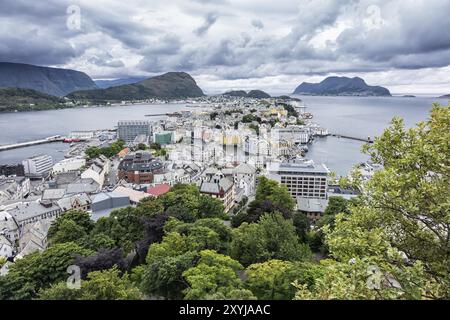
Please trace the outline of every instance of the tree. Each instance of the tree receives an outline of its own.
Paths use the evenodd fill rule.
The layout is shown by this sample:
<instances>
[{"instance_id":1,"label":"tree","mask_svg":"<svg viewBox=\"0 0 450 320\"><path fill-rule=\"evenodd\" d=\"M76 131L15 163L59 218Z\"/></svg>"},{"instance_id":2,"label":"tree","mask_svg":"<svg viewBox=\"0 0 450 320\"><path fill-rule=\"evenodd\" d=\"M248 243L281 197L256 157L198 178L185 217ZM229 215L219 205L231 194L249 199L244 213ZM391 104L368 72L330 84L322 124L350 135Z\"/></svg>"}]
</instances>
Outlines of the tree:
<instances>
[{"instance_id":1,"label":"tree","mask_svg":"<svg viewBox=\"0 0 450 320\"><path fill-rule=\"evenodd\" d=\"M416 128L406 130L401 119L395 118L389 128L370 146L366 146L364 150L371 156L372 161L383 166L382 170L376 172L371 180L364 185L363 192L357 204L350 207L350 214L337 214L335 229L325 228L326 240L331 256L336 260L325 269L325 275L317 281L317 285L314 291L299 287L298 298L329 299L446 299L450 298L449 261L449 184L450 170L448 153L450 155L450 107L441 107L435 104L429 120L418 124Z\"/></svg>"},{"instance_id":2,"label":"tree","mask_svg":"<svg viewBox=\"0 0 450 320\"><path fill-rule=\"evenodd\" d=\"M291 211L295 208L295 203L286 186L280 184L274 180L270 180L265 177L261 177L257 187L255 200L260 201L269 200L275 205L285 208L287 210Z\"/></svg>"},{"instance_id":3,"label":"tree","mask_svg":"<svg viewBox=\"0 0 450 320\"><path fill-rule=\"evenodd\" d=\"M162 243L155 243L150 246L146 260L147 264L142 272L141 285L142 290L150 296L154 295L164 297L170 299L177 299L182 298L182 290L187 289L187 284L182 276L183 272L195 265L199 253L190 250L190 246L186 237L176 232L169 232L163 239Z\"/></svg>"},{"instance_id":4,"label":"tree","mask_svg":"<svg viewBox=\"0 0 450 320\"><path fill-rule=\"evenodd\" d=\"M222 202L218 199L216 199L212 197L204 195L200 195L199 201L198 218L202 219L203 218L225 218L226 216L224 212L224 206Z\"/></svg>"},{"instance_id":5,"label":"tree","mask_svg":"<svg viewBox=\"0 0 450 320\"><path fill-rule=\"evenodd\" d=\"M143 151L148 149L148 146L147 145L143 143L139 143L137 146L137 150L139 150Z\"/></svg>"},{"instance_id":6,"label":"tree","mask_svg":"<svg viewBox=\"0 0 450 320\"><path fill-rule=\"evenodd\" d=\"M310 223L308 218L305 214L301 213L295 213L293 217L293 224L295 228L297 236L298 236L300 242L304 243L307 242L307 235L309 231L310 227Z\"/></svg>"},{"instance_id":7,"label":"tree","mask_svg":"<svg viewBox=\"0 0 450 320\"><path fill-rule=\"evenodd\" d=\"M51 287L40 292L39 297L40 300L139 300L143 298L142 293L133 284L129 279L127 275L121 277L117 268L114 268L106 270L92 272L88 274L87 279L82 281L80 290L76 290L68 288L66 282L61 282L51 286Z\"/></svg>"},{"instance_id":8,"label":"tree","mask_svg":"<svg viewBox=\"0 0 450 320\"><path fill-rule=\"evenodd\" d=\"M340 213L349 213L349 201L345 199L342 197L330 197L329 200L327 207L325 210L324 215L330 215L334 216Z\"/></svg>"},{"instance_id":9,"label":"tree","mask_svg":"<svg viewBox=\"0 0 450 320\"><path fill-rule=\"evenodd\" d=\"M253 223L258 222L261 217L266 214L281 213L285 219L292 219L292 212L288 209L283 206L278 205L269 200L255 200L250 203L246 212L242 212L236 215L232 219L232 226L235 228L239 227L243 222Z\"/></svg>"},{"instance_id":10,"label":"tree","mask_svg":"<svg viewBox=\"0 0 450 320\"><path fill-rule=\"evenodd\" d=\"M242 264L228 257L211 250L204 250L200 252L200 259L197 265L184 272L183 276L189 284L188 288L184 290L185 295L185 299L192 300L223 298L229 298L230 295L236 295L235 289L243 289L243 284L237 273L243 270Z\"/></svg>"},{"instance_id":11,"label":"tree","mask_svg":"<svg viewBox=\"0 0 450 320\"><path fill-rule=\"evenodd\" d=\"M311 254L308 245L300 244L291 220L286 220L279 214L267 214L261 218L259 222L252 224L244 223L238 228L233 230L233 239L231 245L231 257L239 261L245 266L255 263L260 263L272 259L276 259L292 261L301 260L307 260L311 258Z\"/></svg>"},{"instance_id":12,"label":"tree","mask_svg":"<svg viewBox=\"0 0 450 320\"><path fill-rule=\"evenodd\" d=\"M310 263L302 263L277 260L270 260L265 262L251 265L246 269L246 274L247 278L245 283L247 288L254 293L258 299L267 300L292 300L296 294L296 289L293 283L302 284L308 287L314 287L315 279L321 275L321 266Z\"/></svg>"},{"instance_id":13,"label":"tree","mask_svg":"<svg viewBox=\"0 0 450 320\"><path fill-rule=\"evenodd\" d=\"M198 256L197 252L190 251L174 256L162 257L158 259L148 258L148 263L144 268L141 281L141 286L143 291L150 296L160 296L169 299L182 299L183 297L182 291L187 288L187 284L182 276L183 272L194 266Z\"/></svg>"},{"instance_id":14,"label":"tree","mask_svg":"<svg viewBox=\"0 0 450 320\"><path fill-rule=\"evenodd\" d=\"M221 220L216 218L212 219L202 219L198 220L193 223L184 223L178 220L172 218L165 226L165 232L176 232L187 237L187 242L189 245L190 250L197 251L208 249L215 250L221 253L227 253L231 239L231 229L223 224Z\"/></svg>"},{"instance_id":15,"label":"tree","mask_svg":"<svg viewBox=\"0 0 450 320\"><path fill-rule=\"evenodd\" d=\"M83 233L87 234L90 233L94 226L94 222L91 220L90 216L87 212L79 210L69 210L61 215L54 221L50 227L47 235L52 243L52 239L58 231L60 231L58 237L62 240L66 239L71 238L69 226L78 226L73 231L79 235ZM61 224L65 224L63 228L60 232ZM74 223L67 223L68 220Z\"/></svg>"},{"instance_id":16,"label":"tree","mask_svg":"<svg viewBox=\"0 0 450 320\"><path fill-rule=\"evenodd\" d=\"M73 220L64 220L59 223L56 233L55 231L52 236L49 240L52 245L59 243L70 242L77 242L82 241L87 235L85 231L82 226L77 225Z\"/></svg>"},{"instance_id":17,"label":"tree","mask_svg":"<svg viewBox=\"0 0 450 320\"><path fill-rule=\"evenodd\" d=\"M87 256L93 254L93 251L84 248L72 242L57 244L49 248L41 253L37 252L26 256L22 259L17 260L9 269L9 273L5 276L0 278L0 300L28 299L33 298L40 289L46 288L55 282L65 280L69 275L67 272L67 267L73 264L76 255Z\"/></svg>"}]
</instances>

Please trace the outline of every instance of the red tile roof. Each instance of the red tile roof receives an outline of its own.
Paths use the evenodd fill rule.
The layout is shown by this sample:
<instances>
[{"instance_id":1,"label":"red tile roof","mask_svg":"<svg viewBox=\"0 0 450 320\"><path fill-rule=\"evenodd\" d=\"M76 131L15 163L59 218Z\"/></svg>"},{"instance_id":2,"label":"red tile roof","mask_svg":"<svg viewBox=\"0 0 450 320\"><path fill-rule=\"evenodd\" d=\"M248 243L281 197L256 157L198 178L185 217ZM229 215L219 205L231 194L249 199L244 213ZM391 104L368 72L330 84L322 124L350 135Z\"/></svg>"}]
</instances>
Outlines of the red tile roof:
<instances>
[{"instance_id":1,"label":"red tile roof","mask_svg":"<svg viewBox=\"0 0 450 320\"><path fill-rule=\"evenodd\" d=\"M156 187L149 188L147 189L147 193L148 193L156 197L157 197L168 192L170 189L170 185L166 184L161 184L159 185L154 186Z\"/></svg>"}]
</instances>

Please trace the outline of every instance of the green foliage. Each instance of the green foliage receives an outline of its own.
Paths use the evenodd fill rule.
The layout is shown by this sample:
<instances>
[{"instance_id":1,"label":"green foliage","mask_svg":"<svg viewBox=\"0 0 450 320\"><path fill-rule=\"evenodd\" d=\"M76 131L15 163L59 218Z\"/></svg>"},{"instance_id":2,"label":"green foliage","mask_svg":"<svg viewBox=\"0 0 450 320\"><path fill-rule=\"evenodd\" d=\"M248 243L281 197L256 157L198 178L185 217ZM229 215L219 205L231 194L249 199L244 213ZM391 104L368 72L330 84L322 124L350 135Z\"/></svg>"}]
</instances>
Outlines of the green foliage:
<instances>
[{"instance_id":1,"label":"green foliage","mask_svg":"<svg viewBox=\"0 0 450 320\"><path fill-rule=\"evenodd\" d=\"M81 247L74 243L69 242L62 244L57 244L40 253L38 252L28 255L22 259L18 260L10 267L9 272L6 276L0 278L0 300L5 300L28 299L33 298L40 289L49 287L53 283L65 280L69 275L66 271L68 266L73 263L75 255L87 256L93 253L92 251Z\"/></svg>"},{"instance_id":2,"label":"green foliage","mask_svg":"<svg viewBox=\"0 0 450 320\"><path fill-rule=\"evenodd\" d=\"M148 146L144 143L139 143L137 146L137 150L139 150L143 151L148 149Z\"/></svg>"},{"instance_id":3,"label":"green foliage","mask_svg":"<svg viewBox=\"0 0 450 320\"><path fill-rule=\"evenodd\" d=\"M313 291L299 285L298 298L306 299L446 299L450 298L449 261L449 203L450 170L448 154L450 154L450 107L442 107L435 105L428 121L408 130L404 128L402 120L394 119L391 126L370 146L364 147L374 162L381 164L384 168L374 174L373 178L365 184L361 198L356 204L350 207L350 214L337 214L334 230L325 226L326 242L335 261L325 268L325 275L318 281Z\"/></svg>"},{"instance_id":4,"label":"green foliage","mask_svg":"<svg viewBox=\"0 0 450 320\"><path fill-rule=\"evenodd\" d=\"M65 282L60 282L40 292L39 297L40 300L139 300L143 298L141 292L133 284L129 279L127 275L121 277L118 270L114 268L109 270L90 272L87 277L87 280L82 280L81 287L80 289L69 289Z\"/></svg>"},{"instance_id":5,"label":"green foliage","mask_svg":"<svg viewBox=\"0 0 450 320\"><path fill-rule=\"evenodd\" d=\"M91 237L101 234L108 237L109 239L113 240L116 246L121 247L127 252L134 249L134 244L144 237L144 227L141 218L140 211L128 206L127 208L119 209L114 211L107 217L102 217L97 221L93 230L92 229Z\"/></svg>"},{"instance_id":6,"label":"green foliage","mask_svg":"<svg viewBox=\"0 0 450 320\"><path fill-rule=\"evenodd\" d=\"M73 222L76 226L81 228L77 230L86 234L90 233L94 226L94 222L91 220L90 216L87 212L79 210L69 210L60 216L54 221L50 227L47 235L51 243L57 233L60 239L69 238L71 237L70 230L67 230L67 222ZM61 224L65 224L64 228L61 228ZM66 242L65 240L61 242Z\"/></svg>"},{"instance_id":7,"label":"green foliage","mask_svg":"<svg viewBox=\"0 0 450 320\"><path fill-rule=\"evenodd\" d=\"M170 299L179 299L183 298L183 290L187 288L187 284L182 276L183 272L194 266L198 256L197 252L188 251L177 255L171 255L154 257L152 252L147 258L147 264L144 268L141 281L141 288L148 296L161 296Z\"/></svg>"},{"instance_id":8,"label":"green foliage","mask_svg":"<svg viewBox=\"0 0 450 320\"><path fill-rule=\"evenodd\" d=\"M307 240L307 234L309 231L310 227L310 223L308 218L305 214L301 213L297 213L293 215L293 224L295 228L297 236L298 236L300 242L305 243Z\"/></svg>"},{"instance_id":9,"label":"green foliage","mask_svg":"<svg viewBox=\"0 0 450 320\"><path fill-rule=\"evenodd\" d=\"M177 220L173 219L166 223L165 230L167 232L176 232L187 237L186 239L190 250L199 251L205 249L209 249L224 253L228 251L231 238L231 229L223 224L222 220L215 218L217 219L200 219L193 223L183 223Z\"/></svg>"},{"instance_id":10,"label":"green foliage","mask_svg":"<svg viewBox=\"0 0 450 320\"><path fill-rule=\"evenodd\" d=\"M270 180L265 177L260 177L259 182L257 187L255 201L262 201L267 200L278 206L285 208L287 210L292 211L295 206L295 202L289 192L286 186L280 184L274 180Z\"/></svg>"},{"instance_id":11,"label":"green foliage","mask_svg":"<svg viewBox=\"0 0 450 320\"><path fill-rule=\"evenodd\" d=\"M61 221L58 225L57 230L50 239L52 245L60 243L71 242L77 242L83 240L87 235L86 231L84 230L82 226L78 225L75 221L67 219Z\"/></svg>"},{"instance_id":12,"label":"green foliage","mask_svg":"<svg viewBox=\"0 0 450 320\"><path fill-rule=\"evenodd\" d=\"M261 123L261 118L253 114L248 114L243 116L242 121L244 123L248 123L257 122Z\"/></svg>"},{"instance_id":13,"label":"green foliage","mask_svg":"<svg viewBox=\"0 0 450 320\"><path fill-rule=\"evenodd\" d=\"M293 261L307 260L311 259L311 254L308 245L300 244L294 227L291 220L286 220L279 214L267 214L261 218L259 222L251 224L245 223L233 231L233 238L231 246L231 256L239 261L246 266L254 263L258 263L273 259Z\"/></svg>"},{"instance_id":14,"label":"green foliage","mask_svg":"<svg viewBox=\"0 0 450 320\"><path fill-rule=\"evenodd\" d=\"M15 88L0 88L0 112L25 111L39 110L54 109L65 108L64 102L66 102L61 98L49 95L31 89Z\"/></svg>"},{"instance_id":15,"label":"green foliage","mask_svg":"<svg viewBox=\"0 0 450 320\"><path fill-rule=\"evenodd\" d=\"M118 154L125 146L125 142L122 140L118 140L110 145L110 146L102 148L96 147L91 147L87 148L85 152L86 156L90 159L98 158L101 154L109 158L111 158Z\"/></svg>"},{"instance_id":16,"label":"green foliage","mask_svg":"<svg viewBox=\"0 0 450 320\"><path fill-rule=\"evenodd\" d=\"M314 287L315 279L321 277L321 266L310 263L304 263L275 260L270 260L265 262L251 265L246 269L247 280L246 281L246 287L253 292L258 299L265 300L291 300L295 297L296 289L293 283L305 285L309 288Z\"/></svg>"},{"instance_id":17,"label":"green foliage","mask_svg":"<svg viewBox=\"0 0 450 320\"><path fill-rule=\"evenodd\" d=\"M237 273L243 270L242 264L228 257L211 250L205 250L200 252L200 259L197 265L184 272L183 276L189 284L188 288L184 290L185 295L185 299L191 300L206 299L229 299L244 295L249 296L249 292L235 291L243 288L243 284Z\"/></svg>"}]
</instances>

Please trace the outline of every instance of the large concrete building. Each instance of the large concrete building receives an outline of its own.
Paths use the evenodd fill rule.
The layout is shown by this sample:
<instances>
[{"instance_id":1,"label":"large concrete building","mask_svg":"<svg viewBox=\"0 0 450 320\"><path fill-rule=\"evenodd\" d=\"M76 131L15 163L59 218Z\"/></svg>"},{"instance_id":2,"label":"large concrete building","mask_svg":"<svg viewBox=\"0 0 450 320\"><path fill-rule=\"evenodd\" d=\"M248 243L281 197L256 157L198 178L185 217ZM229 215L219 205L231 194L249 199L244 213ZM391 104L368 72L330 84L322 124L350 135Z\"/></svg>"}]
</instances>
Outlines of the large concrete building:
<instances>
[{"instance_id":1,"label":"large concrete building","mask_svg":"<svg viewBox=\"0 0 450 320\"><path fill-rule=\"evenodd\" d=\"M24 166L24 171L26 176L39 178L47 175L51 170L53 166L53 161L51 156L47 155L39 155L22 161L22 165Z\"/></svg>"},{"instance_id":2,"label":"large concrete building","mask_svg":"<svg viewBox=\"0 0 450 320\"><path fill-rule=\"evenodd\" d=\"M134 120L128 121L118 121L118 138L124 141L128 144L132 144L137 136L144 135L150 137L152 136L152 127L150 121Z\"/></svg>"},{"instance_id":3,"label":"large concrete building","mask_svg":"<svg viewBox=\"0 0 450 320\"><path fill-rule=\"evenodd\" d=\"M324 164L316 165L313 161L296 158L280 162L272 162L267 164L268 178L277 181L283 185L285 185L294 199L301 198L327 199L328 179L329 170Z\"/></svg>"}]
</instances>

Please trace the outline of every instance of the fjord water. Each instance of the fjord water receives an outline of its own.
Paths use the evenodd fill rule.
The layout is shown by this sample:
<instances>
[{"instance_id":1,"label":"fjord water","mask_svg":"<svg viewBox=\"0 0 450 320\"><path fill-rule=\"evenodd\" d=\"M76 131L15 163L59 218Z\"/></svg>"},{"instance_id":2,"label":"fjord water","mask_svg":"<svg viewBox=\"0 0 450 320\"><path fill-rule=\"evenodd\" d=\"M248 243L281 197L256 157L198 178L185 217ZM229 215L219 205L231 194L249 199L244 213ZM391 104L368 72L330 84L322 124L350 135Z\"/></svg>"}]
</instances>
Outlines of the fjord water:
<instances>
[{"instance_id":1,"label":"fjord water","mask_svg":"<svg viewBox=\"0 0 450 320\"><path fill-rule=\"evenodd\" d=\"M447 100L419 97L415 98L395 97L386 98L374 97L305 97L301 97L314 117L314 121L327 128L329 132L364 138L378 136L387 127L394 116L405 118L405 124L410 127L427 118L433 102L447 103ZM75 130L113 129L119 120L137 120L141 119L154 120L162 119L157 117L144 117L148 114L163 114L188 109L184 104L161 104L159 105L141 105L68 109L28 112L0 114L0 145L39 139L54 135L66 135ZM310 147L310 151L306 156L316 161L325 163L331 170L344 176L355 164L367 160L367 156L360 153L362 142L331 137L317 139ZM0 164L11 163L16 163L32 155L45 153L51 155L57 161L64 158L64 151L68 149L68 144L58 143L53 143L25 148L0 152Z\"/></svg>"}]
</instances>

